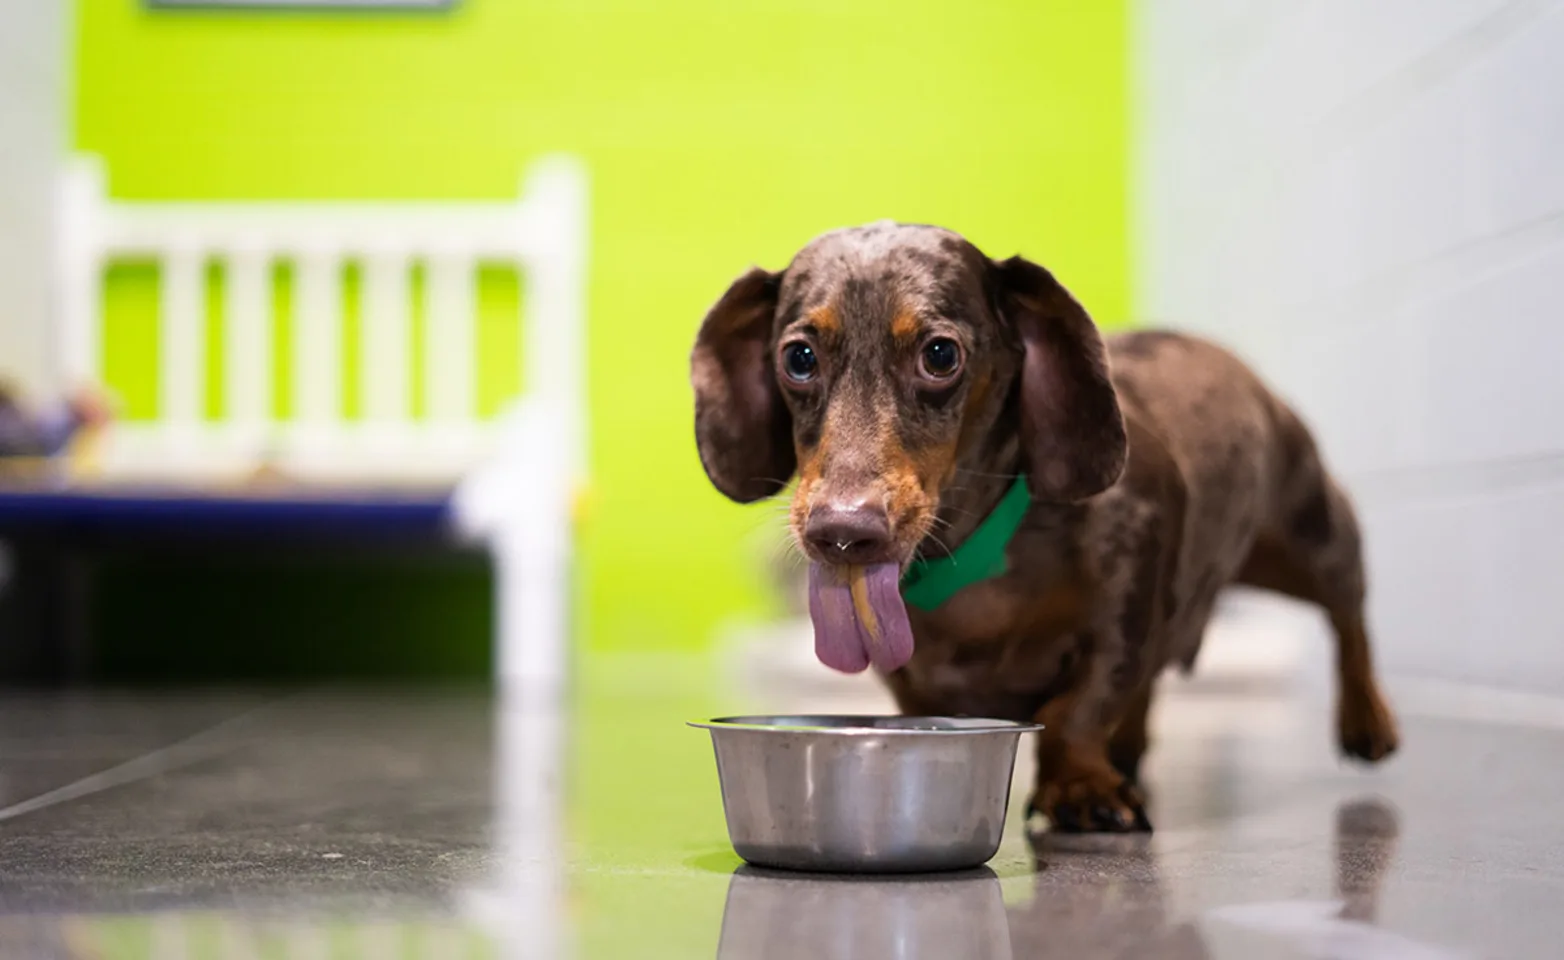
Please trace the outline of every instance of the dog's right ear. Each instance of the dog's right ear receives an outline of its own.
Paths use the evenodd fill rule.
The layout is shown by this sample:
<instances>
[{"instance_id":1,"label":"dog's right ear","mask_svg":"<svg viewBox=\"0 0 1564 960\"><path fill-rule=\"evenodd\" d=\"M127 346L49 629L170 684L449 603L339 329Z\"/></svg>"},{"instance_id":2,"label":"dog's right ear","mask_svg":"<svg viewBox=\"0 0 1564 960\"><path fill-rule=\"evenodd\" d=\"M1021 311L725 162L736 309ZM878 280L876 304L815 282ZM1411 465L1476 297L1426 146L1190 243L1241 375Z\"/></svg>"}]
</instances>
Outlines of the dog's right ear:
<instances>
[{"instance_id":1,"label":"dog's right ear","mask_svg":"<svg viewBox=\"0 0 1564 960\"><path fill-rule=\"evenodd\" d=\"M754 269L734 282L703 320L691 358L691 377L695 395L696 440L701 461L715 488L733 500L746 503L774 495L787 485L796 467L791 418L774 375L770 344L781 274Z\"/></svg>"},{"instance_id":2,"label":"dog's right ear","mask_svg":"<svg viewBox=\"0 0 1564 960\"><path fill-rule=\"evenodd\" d=\"M1097 494L1116 483L1125 467L1128 454L1126 427L1109 374L1106 352L1100 334L1085 310L1046 269L1019 256L992 263L1000 314L1013 326L1025 349L1020 391L1021 437L1032 493L1041 500L1072 503Z\"/></svg>"}]
</instances>

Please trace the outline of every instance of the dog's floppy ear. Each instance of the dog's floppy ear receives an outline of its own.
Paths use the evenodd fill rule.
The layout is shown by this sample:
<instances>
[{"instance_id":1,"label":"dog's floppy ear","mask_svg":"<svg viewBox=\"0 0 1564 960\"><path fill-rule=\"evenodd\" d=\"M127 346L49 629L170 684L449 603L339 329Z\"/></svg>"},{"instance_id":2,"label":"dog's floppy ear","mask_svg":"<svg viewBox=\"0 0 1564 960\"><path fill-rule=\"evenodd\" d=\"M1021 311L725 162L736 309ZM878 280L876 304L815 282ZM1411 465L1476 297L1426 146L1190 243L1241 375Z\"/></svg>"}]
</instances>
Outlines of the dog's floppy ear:
<instances>
[{"instance_id":1,"label":"dog's floppy ear","mask_svg":"<svg viewBox=\"0 0 1564 960\"><path fill-rule=\"evenodd\" d=\"M1104 491L1118 480L1127 459L1128 447L1124 421L1109 377L1105 348L1096 327L1081 305L1042 267L1020 257L992 262L996 301L1003 321L1011 326L1024 346L1025 354L1019 393L1021 441L1032 492L1039 499L1058 502L1078 501Z\"/></svg>"},{"instance_id":2,"label":"dog's floppy ear","mask_svg":"<svg viewBox=\"0 0 1564 960\"><path fill-rule=\"evenodd\" d=\"M695 394L696 436L700 459L714 486L731 499L746 503L776 494L785 487L797 466L791 431L791 418L774 375L769 347L781 275L754 268L734 282L703 320L691 358L691 376Z\"/></svg>"}]
</instances>

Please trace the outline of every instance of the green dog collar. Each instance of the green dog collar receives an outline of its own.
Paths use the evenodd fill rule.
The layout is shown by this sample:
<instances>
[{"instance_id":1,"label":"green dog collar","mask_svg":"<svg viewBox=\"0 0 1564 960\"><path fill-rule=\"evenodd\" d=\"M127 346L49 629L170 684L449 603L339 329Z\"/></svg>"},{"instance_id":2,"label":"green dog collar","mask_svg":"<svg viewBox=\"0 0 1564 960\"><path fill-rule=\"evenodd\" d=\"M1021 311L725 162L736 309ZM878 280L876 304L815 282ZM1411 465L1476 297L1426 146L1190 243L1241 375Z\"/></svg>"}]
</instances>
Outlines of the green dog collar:
<instances>
[{"instance_id":1,"label":"green dog collar","mask_svg":"<svg viewBox=\"0 0 1564 960\"><path fill-rule=\"evenodd\" d=\"M1031 504L1031 496L1024 475L1018 477L994 509L970 536L948 556L914 562L901 579L901 594L906 603L926 611L936 609L962 589L972 584L1003 574L1007 568L1006 550Z\"/></svg>"}]
</instances>

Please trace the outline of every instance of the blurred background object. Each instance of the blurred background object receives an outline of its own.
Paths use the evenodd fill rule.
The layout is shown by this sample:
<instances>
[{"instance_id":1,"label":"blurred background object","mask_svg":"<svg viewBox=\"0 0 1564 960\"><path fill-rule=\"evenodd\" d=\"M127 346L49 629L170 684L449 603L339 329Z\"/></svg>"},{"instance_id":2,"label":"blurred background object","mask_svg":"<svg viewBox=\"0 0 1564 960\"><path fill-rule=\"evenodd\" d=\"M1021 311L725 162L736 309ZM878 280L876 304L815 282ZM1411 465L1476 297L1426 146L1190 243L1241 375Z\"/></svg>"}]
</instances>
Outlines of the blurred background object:
<instances>
[{"instance_id":1,"label":"blurred background object","mask_svg":"<svg viewBox=\"0 0 1564 960\"><path fill-rule=\"evenodd\" d=\"M9 463L19 460L55 457L64 452L84 431L102 428L113 418L109 402L95 390L89 388L77 390L70 396L41 408L31 405L15 390L0 382L0 462Z\"/></svg>"},{"instance_id":2,"label":"blurred background object","mask_svg":"<svg viewBox=\"0 0 1564 960\"><path fill-rule=\"evenodd\" d=\"M38 13L16 2L10 39L32 51L70 49L71 57L35 65L34 82L7 87L38 130L18 130L9 188L29 198L35 215L7 226L8 243L28 251L9 337L26 346L0 362L26 384L55 389L69 358L61 355L60 304L40 286L53 266L41 252L69 244L70 230L48 198L95 169L102 209L221 211L326 202L449 204L515 200L522 171L549 152L578 157L592 186L585 368L590 412L590 521L580 528L580 639L590 649L706 650L724 623L763 620L779 608L765 571L735 560L756 529L782 540L769 515L721 502L703 478L691 442L687 357L694 326L728 281L754 262L778 266L812 235L835 226L885 217L951 223L999 254L1024 250L1051 263L1109 326L1128 320L1126 9L1118 4L984 4L956 14L942 5L767 4L461 3L441 12L166 9L127 0L84 0L65 13ZM125 433L177 416L233 422L235 396L271 395L269 412L286 424L299 418L297 348L307 283L287 256L243 271L199 254L178 278L131 249L106 264L98 340L103 382L123 401ZM519 314L534 291L513 267L484 263L476 290L474 414L490 419L524 386ZM350 423L369 419L372 337L362 313L377 291L372 262L354 260L341 275L340 410ZM406 363L409 415L426 420L432 400L419 388L438 338L420 305L434 279L419 269L405 285L401 339L372 355ZM186 570L149 581L151 566L105 582L97 633L112 648ZM309 633L308 616L275 619L295 604L275 589L273 632ZM269 344L265 355L228 347L235 323L247 325L239 344ZM172 386L159 375L170 366L203 374ZM408 474L441 467L437 458L407 458ZM189 342L169 342L169 326L191 328Z\"/></svg>"},{"instance_id":3,"label":"blurred background object","mask_svg":"<svg viewBox=\"0 0 1564 960\"><path fill-rule=\"evenodd\" d=\"M1133 8L1135 317L1207 332L1246 354L1305 415L1360 508L1370 563L1370 609L1378 656L1389 673L1564 693L1564 659L1557 647L1564 616L1551 593L1564 568L1564 397L1553 364L1564 341L1556 306L1564 279L1564 60L1564 5L1546 0L1278 4L1148 0Z\"/></svg>"}]
</instances>

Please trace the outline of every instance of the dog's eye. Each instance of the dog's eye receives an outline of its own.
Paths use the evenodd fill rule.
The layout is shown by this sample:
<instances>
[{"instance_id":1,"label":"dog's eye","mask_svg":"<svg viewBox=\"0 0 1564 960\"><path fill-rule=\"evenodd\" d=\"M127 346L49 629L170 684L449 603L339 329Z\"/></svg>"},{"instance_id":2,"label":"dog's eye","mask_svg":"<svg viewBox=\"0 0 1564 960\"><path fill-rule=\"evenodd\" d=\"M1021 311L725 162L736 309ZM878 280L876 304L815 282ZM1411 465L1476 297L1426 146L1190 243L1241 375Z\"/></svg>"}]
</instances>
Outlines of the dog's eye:
<instances>
[{"instance_id":1,"label":"dog's eye","mask_svg":"<svg viewBox=\"0 0 1564 960\"><path fill-rule=\"evenodd\" d=\"M949 379L958 372L961 362L961 351L959 346L954 340L947 338L936 338L929 341L923 348L920 358L920 373L927 377L937 380Z\"/></svg>"},{"instance_id":2,"label":"dog's eye","mask_svg":"<svg viewBox=\"0 0 1564 960\"><path fill-rule=\"evenodd\" d=\"M783 368L789 379L800 383L809 381L815 376L818 366L818 359L812 348L807 343L794 342L786 345L783 351Z\"/></svg>"}]
</instances>

